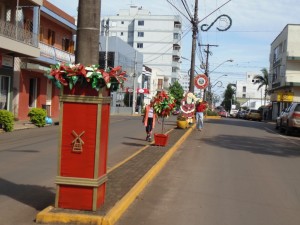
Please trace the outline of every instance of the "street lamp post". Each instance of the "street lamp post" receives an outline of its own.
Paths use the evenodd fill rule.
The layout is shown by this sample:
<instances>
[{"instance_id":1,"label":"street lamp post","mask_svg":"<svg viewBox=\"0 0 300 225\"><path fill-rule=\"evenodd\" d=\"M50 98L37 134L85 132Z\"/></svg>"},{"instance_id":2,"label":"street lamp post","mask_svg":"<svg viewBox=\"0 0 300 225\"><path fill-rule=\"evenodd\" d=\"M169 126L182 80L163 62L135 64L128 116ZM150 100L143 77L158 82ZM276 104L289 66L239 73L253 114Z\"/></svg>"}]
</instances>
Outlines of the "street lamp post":
<instances>
[{"instance_id":1,"label":"street lamp post","mask_svg":"<svg viewBox=\"0 0 300 225\"><path fill-rule=\"evenodd\" d=\"M225 61L220 64L215 68L211 71L208 70L208 65L206 65L206 74L208 78L209 82L208 89L209 94L211 97L211 91L210 78L209 74L211 74L213 72L222 65L227 62L233 62L233 59L229 59ZM206 100L207 98L206 89L205 91L204 89L204 94ZM218 78L216 79L218 79L223 76L223 75ZM210 98L207 100L211 100L211 98ZM210 101L209 104L210 106Z\"/></svg>"}]
</instances>

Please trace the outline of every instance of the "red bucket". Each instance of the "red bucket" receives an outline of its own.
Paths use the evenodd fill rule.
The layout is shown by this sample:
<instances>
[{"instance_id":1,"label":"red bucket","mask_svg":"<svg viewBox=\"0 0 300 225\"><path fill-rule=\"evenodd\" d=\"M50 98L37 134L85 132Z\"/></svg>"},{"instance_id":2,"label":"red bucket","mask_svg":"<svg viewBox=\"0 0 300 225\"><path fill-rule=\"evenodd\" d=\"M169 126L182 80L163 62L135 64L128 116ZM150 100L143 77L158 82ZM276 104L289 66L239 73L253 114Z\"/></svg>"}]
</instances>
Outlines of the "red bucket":
<instances>
[{"instance_id":1,"label":"red bucket","mask_svg":"<svg viewBox=\"0 0 300 225\"><path fill-rule=\"evenodd\" d=\"M155 145L160 146L166 146L168 142L169 136L170 135L162 134L154 134L154 137Z\"/></svg>"}]
</instances>

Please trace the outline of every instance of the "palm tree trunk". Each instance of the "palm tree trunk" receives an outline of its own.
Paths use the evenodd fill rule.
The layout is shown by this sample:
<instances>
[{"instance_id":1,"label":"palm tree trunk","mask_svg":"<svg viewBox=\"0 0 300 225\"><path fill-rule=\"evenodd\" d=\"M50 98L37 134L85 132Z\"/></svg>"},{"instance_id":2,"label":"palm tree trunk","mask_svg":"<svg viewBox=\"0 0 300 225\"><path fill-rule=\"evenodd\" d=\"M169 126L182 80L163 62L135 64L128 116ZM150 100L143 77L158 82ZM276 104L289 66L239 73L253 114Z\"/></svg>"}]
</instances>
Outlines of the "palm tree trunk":
<instances>
[{"instance_id":1,"label":"palm tree trunk","mask_svg":"<svg viewBox=\"0 0 300 225\"><path fill-rule=\"evenodd\" d=\"M77 35L76 42L76 48L75 59L76 63L80 63L84 65L88 65L99 64L99 50L100 22L101 0L79 0L78 11Z\"/></svg>"}]
</instances>

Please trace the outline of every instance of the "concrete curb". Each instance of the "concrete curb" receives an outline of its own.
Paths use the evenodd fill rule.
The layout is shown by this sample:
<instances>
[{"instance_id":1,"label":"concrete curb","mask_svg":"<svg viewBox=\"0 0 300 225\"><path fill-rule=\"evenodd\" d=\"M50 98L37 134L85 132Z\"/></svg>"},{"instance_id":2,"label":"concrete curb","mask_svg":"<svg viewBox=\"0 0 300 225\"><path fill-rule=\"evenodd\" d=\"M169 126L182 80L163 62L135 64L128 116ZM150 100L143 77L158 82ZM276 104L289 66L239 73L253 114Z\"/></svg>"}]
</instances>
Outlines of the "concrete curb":
<instances>
[{"instance_id":1,"label":"concrete curb","mask_svg":"<svg viewBox=\"0 0 300 225\"><path fill-rule=\"evenodd\" d=\"M73 223L78 224L101 225L111 225L115 224L118 220L132 203L136 198L161 170L166 164L179 147L187 138L195 127L195 123L168 151L134 186L108 213L104 216L85 215L79 214L57 213L50 213L53 208L51 205L36 215L36 223Z\"/></svg>"}]
</instances>

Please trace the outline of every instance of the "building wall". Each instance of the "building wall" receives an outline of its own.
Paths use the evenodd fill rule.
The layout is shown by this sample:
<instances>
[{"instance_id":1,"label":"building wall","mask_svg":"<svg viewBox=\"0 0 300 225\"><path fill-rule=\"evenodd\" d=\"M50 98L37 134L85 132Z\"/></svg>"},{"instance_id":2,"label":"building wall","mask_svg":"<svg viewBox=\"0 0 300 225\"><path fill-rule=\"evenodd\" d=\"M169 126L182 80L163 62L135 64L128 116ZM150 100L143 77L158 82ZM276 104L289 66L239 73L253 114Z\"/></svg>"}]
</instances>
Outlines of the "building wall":
<instances>
[{"instance_id":1,"label":"building wall","mask_svg":"<svg viewBox=\"0 0 300 225\"><path fill-rule=\"evenodd\" d=\"M101 34L105 35L105 25L107 20L109 19L109 36L118 36L136 49L144 55L144 65L145 65L153 69L157 69L161 71L159 75L164 77L165 88L172 82L172 78L179 79L180 63L175 64L178 69L178 73L172 73L172 63L174 68L174 62L173 54L174 56L173 45L176 43L178 47L178 51L176 51L177 61L180 59L180 53L181 39L180 41L181 29L181 18L177 16L171 16L153 15L147 10L140 8L131 6L128 10L120 10L117 16L111 16L102 20ZM175 21L179 23L180 25L175 28ZM143 26L139 25L140 20L144 22ZM174 33L176 33L177 39L174 39ZM140 37L141 32L143 32L143 37ZM144 45L141 48L140 44Z\"/></svg>"},{"instance_id":2,"label":"building wall","mask_svg":"<svg viewBox=\"0 0 300 225\"><path fill-rule=\"evenodd\" d=\"M283 108L285 108L293 102L300 102L300 42L299 38L300 32L300 24L287 24L284 28L278 35L271 44L270 63L270 69L269 90L271 93L271 100L273 104L273 110L272 114L274 120Z\"/></svg>"},{"instance_id":3,"label":"building wall","mask_svg":"<svg viewBox=\"0 0 300 225\"><path fill-rule=\"evenodd\" d=\"M53 118L53 120L58 120L59 116L59 90L43 75L50 67L50 65L61 62L57 54L62 54L67 51L72 52L73 48L63 49L63 39L65 38L71 40L73 39L73 35L76 31L75 28L75 19L70 16L50 3L44 0L44 7L41 8L40 25L39 29L42 33L40 35L40 46L45 43L48 47L49 52L46 54L41 53L40 58L16 58L15 62L14 87L15 92L14 97L14 116L20 120L29 120L28 113L31 108L29 104L29 95L30 79L34 78L38 79L36 103L35 107L40 108L45 108L49 116ZM55 42L51 44L48 40L48 34L49 30L55 31ZM28 15L28 18L31 19Z\"/></svg>"}]
</instances>

